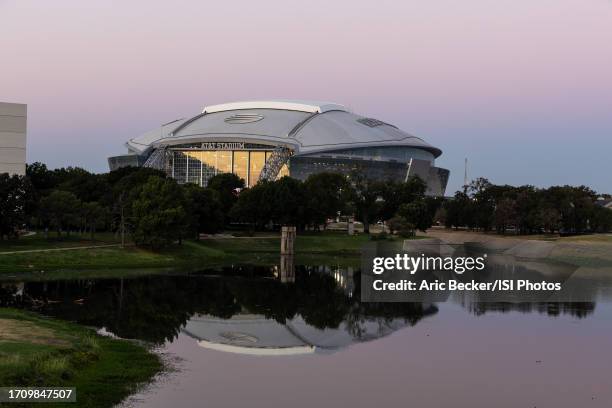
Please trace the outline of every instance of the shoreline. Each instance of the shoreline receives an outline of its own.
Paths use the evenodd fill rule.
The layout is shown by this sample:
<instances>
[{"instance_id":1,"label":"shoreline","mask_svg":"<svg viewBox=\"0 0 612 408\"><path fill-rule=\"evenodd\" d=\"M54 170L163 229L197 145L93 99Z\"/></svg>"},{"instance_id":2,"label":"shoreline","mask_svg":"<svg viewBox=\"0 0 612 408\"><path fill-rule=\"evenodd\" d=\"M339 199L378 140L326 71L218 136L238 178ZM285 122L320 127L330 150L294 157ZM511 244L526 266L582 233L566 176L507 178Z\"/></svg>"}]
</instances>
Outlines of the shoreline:
<instances>
[{"instance_id":1,"label":"shoreline","mask_svg":"<svg viewBox=\"0 0 612 408\"><path fill-rule=\"evenodd\" d=\"M446 244L453 245L475 244L493 253L508 255L523 259L565 262L576 266L595 267L612 267L612 235L608 234L567 237L535 236L500 236L494 233L475 232L462 230L432 229L420 236L425 238L434 239Z\"/></svg>"},{"instance_id":2,"label":"shoreline","mask_svg":"<svg viewBox=\"0 0 612 408\"><path fill-rule=\"evenodd\" d=\"M0 382L6 386L75 387L77 391L77 402L73 406L114 406L145 385L153 381L156 375L164 370L164 365L158 354L149 347L134 341L113 338L97 334L93 329L74 323L41 315L37 313L11 308L0 308L0 317L0 335Z\"/></svg>"}]
</instances>

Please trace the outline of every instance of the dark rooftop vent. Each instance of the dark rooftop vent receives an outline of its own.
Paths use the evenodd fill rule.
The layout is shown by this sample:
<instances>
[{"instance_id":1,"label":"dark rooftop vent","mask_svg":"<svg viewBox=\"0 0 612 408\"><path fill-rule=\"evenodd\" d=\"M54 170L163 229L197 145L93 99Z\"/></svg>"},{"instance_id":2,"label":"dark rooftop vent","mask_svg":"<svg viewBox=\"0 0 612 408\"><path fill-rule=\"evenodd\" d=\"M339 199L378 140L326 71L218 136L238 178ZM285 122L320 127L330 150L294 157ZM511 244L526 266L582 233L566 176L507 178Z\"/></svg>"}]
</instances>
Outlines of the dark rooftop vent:
<instances>
[{"instance_id":1,"label":"dark rooftop vent","mask_svg":"<svg viewBox=\"0 0 612 408\"><path fill-rule=\"evenodd\" d=\"M264 119L264 116L259 114L235 114L224 119L225 123L236 124L243 124L256 122Z\"/></svg>"},{"instance_id":2,"label":"dark rooftop vent","mask_svg":"<svg viewBox=\"0 0 612 408\"><path fill-rule=\"evenodd\" d=\"M361 118L356 121L362 124L373 128L376 127L384 125L390 125L386 123L377 119L371 118Z\"/></svg>"}]
</instances>

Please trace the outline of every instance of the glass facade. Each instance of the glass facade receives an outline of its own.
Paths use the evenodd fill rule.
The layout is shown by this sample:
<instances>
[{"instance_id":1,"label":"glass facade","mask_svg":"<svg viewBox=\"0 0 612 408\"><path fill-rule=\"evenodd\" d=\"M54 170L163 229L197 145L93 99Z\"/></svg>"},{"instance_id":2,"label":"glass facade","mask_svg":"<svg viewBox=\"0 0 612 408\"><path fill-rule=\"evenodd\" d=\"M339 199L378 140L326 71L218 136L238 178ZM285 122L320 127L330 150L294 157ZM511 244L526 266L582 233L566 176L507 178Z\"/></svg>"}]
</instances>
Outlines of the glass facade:
<instances>
[{"instance_id":1,"label":"glass facade","mask_svg":"<svg viewBox=\"0 0 612 408\"><path fill-rule=\"evenodd\" d=\"M216 151L217 163L217 171L220 173L231 173L233 168L233 161L232 156L233 156L231 151Z\"/></svg>"},{"instance_id":2,"label":"glass facade","mask_svg":"<svg viewBox=\"0 0 612 408\"><path fill-rule=\"evenodd\" d=\"M266 155L264 151L251 151L249 159L249 177L251 181L251 185L258 180L261 172L264 166L266 158L265 159Z\"/></svg>"},{"instance_id":3,"label":"glass facade","mask_svg":"<svg viewBox=\"0 0 612 408\"><path fill-rule=\"evenodd\" d=\"M172 159L172 177L178 181L185 183L187 174L187 155L182 152L174 152Z\"/></svg>"},{"instance_id":4,"label":"glass facade","mask_svg":"<svg viewBox=\"0 0 612 408\"><path fill-rule=\"evenodd\" d=\"M139 155L133 154L129 154L125 155L121 155L108 158L109 167L111 171L117 170L117 169L128 166L137 167L143 166L146 161L146 156Z\"/></svg>"},{"instance_id":5,"label":"glass facade","mask_svg":"<svg viewBox=\"0 0 612 408\"><path fill-rule=\"evenodd\" d=\"M202 181L196 184L202 185L208 180L217 174L218 162L216 152L210 151L202 151Z\"/></svg>"},{"instance_id":6,"label":"glass facade","mask_svg":"<svg viewBox=\"0 0 612 408\"><path fill-rule=\"evenodd\" d=\"M187 182L196 184L200 184L201 177L202 173L202 152L186 152L187 168Z\"/></svg>"},{"instance_id":7,"label":"glass facade","mask_svg":"<svg viewBox=\"0 0 612 408\"><path fill-rule=\"evenodd\" d=\"M245 185L249 187L256 184L266 161L273 151L260 149L254 150L178 150L174 150L171 159L172 177L180 183L191 183L206 186L209 179L218 174L225 173L234 173L245 181ZM279 173L279 177L290 174L288 166L284 165Z\"/></svg>"},{"instance_id":8,"label":"glass facade","mask_svg":"<svg viewBox=\"0 0 612 408\"><path fill-rule=\"evenodd\" d=\"M408 162L412 159L426 160L434 165L435 157L432 153L422 149L404 146L381 146L379 147L359 147L348 149L332 150L317 154L305 155L307 157L325 157L342 158L370 160Z\"/></svg>"},{"instance_id":9,"label":"glass facade","mask_svg":"<svg viewBox=\"0 0 612 408\"><path fill-rule=\"evenodd\" d=\"M249 164L249 151L233 151L233 173L239 177L244 180L246 186L250 186L248 174Z\"/></svg>"},{"instance_id":10,"label":"glass facade","mask_svg":"<svg viewBox=\"0 0 612 408\"><path fill-rule=\"evenodd\" d=\"M430 166L436 165L433 153L420 149L401 146L394 147L382 146L337 150L308 155L293 156L279 171L278 178L289 175L291 170L291 176L304 181L309 175L324 171L335 172L348 175L353 170L360 169L370 178L378 180L403 180L406 176L407 166L410 160L422 161ZM221 173L233 173L244 180L246 186L250 187L256 184L267 160L272 153L272 146L242 143L240 148L233 146L227 148L222 142L223 148L215 150L204 145L182 145L171 150L172 176L180 183L194 183L206 187L210 178Z\"/></svg>"}]
</instances>

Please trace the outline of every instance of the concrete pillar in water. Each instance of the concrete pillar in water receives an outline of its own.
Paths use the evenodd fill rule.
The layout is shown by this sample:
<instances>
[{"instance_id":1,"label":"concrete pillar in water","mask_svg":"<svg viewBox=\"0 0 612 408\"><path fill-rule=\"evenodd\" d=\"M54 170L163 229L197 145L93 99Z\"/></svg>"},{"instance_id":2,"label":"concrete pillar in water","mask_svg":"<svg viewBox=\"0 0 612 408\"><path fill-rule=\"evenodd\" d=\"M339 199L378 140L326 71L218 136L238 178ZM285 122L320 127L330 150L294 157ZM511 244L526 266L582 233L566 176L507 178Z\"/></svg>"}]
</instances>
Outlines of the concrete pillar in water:
<instances>
[{"instance_id":1,"label":"concrete pillar in water","mask_svg":"<svg viewBox=\"0 0 612 408\"><path fill-rule=\"evenodd\" d=\"M295 282L295 274L294 255L281 255L280 264L280 281L283 283L291 283Z\"/></svg>"},{"instance_id":2,"label":"concrete pillar in water","mask_svg":"<svg viewBox=\"0 0 612 408\"><path fill-rule=\"evenodd\" d=\"M355 231L354 221L354 217L349 217L347 223L348 231L348 235L354 235Z\"/></svg>"},{"instance_id":3,"label":"concrete pillar in water","mask_svg":"<svg viewBox=\"0 0 612 408\"><path fill-rule=\"evenodd\" d=\"M294 246L296 234L296 226L283 226L281 230L281 255L294 255Z\"/></svg>"}]
</instances>

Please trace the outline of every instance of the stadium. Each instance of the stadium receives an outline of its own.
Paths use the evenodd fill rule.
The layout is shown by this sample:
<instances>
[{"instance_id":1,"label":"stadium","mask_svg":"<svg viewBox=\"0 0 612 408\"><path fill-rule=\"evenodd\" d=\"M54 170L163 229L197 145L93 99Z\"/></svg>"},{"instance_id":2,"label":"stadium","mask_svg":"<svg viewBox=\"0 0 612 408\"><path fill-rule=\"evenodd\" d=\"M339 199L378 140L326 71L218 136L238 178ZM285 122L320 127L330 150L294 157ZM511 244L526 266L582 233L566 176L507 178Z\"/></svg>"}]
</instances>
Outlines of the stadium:
<instances>
[{"instance_id":1,"label":"stadium","mask_svg":"<svg viewBox=\"0 0 612 408\"><path fill-rule=\"evenodd\" d=\"M352 113L344 106L335 103L285 100L267 100L229 103L205 107L201 114L192 117L175 120L130 140L126 144L128 154L108 158L110 170L128 166L143 166L161 169L180 183L194 183L205 186L210 178L217 174L231 172L243 179L246 186L252 186L262 180L273 180L286 175L303 180L312 174L323 172L338 172L347 175L354 171L362 172L369 179L403 181L416 174L427 182L427 194L437 196L444 195L450 171L435 166L435 159L441 155L441 150L416 137L380 120Z\"/></svg>"}]
</instances>

